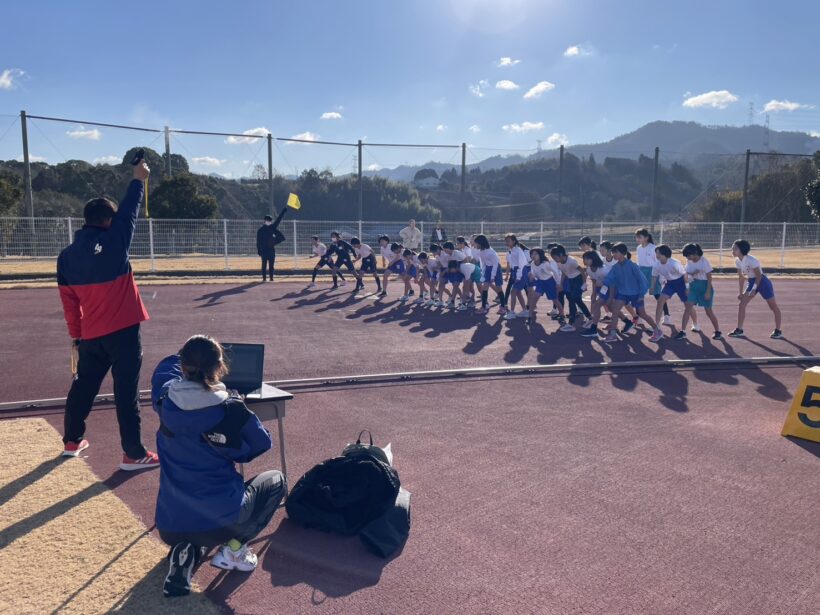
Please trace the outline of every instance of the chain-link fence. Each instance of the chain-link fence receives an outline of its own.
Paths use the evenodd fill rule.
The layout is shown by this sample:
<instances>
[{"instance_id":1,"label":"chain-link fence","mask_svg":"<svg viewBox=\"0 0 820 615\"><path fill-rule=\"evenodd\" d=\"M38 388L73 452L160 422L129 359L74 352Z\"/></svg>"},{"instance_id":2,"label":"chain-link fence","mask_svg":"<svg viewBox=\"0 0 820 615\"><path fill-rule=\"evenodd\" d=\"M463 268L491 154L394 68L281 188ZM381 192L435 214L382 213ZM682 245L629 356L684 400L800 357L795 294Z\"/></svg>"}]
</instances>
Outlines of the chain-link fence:
<instances>
[{"instance_id":1,"label":"chain-link fence","mask_svg":"<svg viewBox=\"0 0 820 615\"><path fill-rule=\"evenodd\" d=\"M687 242L698 242L717 266L732 266L731 245L734 240L742 237L750 241L756 252L764 256L764 264L770 268L816 268L817 256L820 252L820 223L718 223L662 222L646 225L637 222L513 222L443 222L439 225L449 240L484 233L494 248L503 254L505 234L512 233L528 247L545 247L551 243L559 243L574 251L581 236L589 236L596 241L606 240L634 245L636 228L647 226L657 245L665 243L677 251ZM138 271L235 271L256 269L256 232L260 225L256 221L218 219L194 220L139 219L130 253ZM78 218L0 218L0 272L47 270L53 267L53 260L71 240L74 232L82 227L83 220ZM279 226L286 239L276 250L280 270L302 270L312 262L311 237L315 235L327 244L331 231L339 231L346 240L354 236L375 247L381 234L400 242L399 233L406 223L370 221L325 221L297 220L285 218ZM422 249L434 240L435 222L420 221L416 224L422 234Z\"/></svg>"}]
</instances>

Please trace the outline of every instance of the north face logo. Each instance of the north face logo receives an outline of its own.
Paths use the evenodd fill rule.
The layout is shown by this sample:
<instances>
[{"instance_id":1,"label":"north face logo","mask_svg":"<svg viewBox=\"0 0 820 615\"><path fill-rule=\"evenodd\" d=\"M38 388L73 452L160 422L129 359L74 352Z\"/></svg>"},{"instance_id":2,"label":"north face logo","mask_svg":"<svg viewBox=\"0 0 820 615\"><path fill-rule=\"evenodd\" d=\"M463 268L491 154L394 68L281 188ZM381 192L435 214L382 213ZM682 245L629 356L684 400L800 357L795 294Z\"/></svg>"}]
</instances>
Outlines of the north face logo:
<instances>
[{"instance_id":1,"label":"north face logo","mask_svg":"<svg viewBox=\"0 0 820 615\"><path fill-rule=\"evenodd\" d=\"M103 249L102 245L99 243L97 243L94 248L94 254L97 255L101 253Z\"/></svg>"},{"instance_id":2,"label":"north face logo","mask_svg":"<svg viewBox=\"0 0 820 615\"><path fill-rule=\"evenodd\" d=\"M209 433L205 435L212 443L217 444L223 444L223 445L227 443L227 439L225 435L220 433Z\"/></svg>"}]
</instances>

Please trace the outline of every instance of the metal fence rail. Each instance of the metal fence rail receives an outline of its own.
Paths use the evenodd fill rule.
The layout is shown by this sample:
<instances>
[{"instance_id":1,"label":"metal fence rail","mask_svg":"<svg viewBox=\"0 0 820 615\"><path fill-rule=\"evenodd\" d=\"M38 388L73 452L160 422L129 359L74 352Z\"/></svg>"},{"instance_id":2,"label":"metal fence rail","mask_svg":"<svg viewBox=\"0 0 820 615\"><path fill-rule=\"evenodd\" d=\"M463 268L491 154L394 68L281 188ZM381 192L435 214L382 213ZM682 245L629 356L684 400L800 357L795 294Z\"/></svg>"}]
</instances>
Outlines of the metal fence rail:
<instances>
[{"instance_id":1,"label":"metal fence rail","mask_svg":"<svg viewBox=\"0 0 820 615\"><path fill-rule=\"evenodd\" d=\"M667 244L677 251L686 243L695 242L719 257L719 265L730 263L731 242L741 237L749 240L755 248L776 251L780 256L779 266L783 267L784 255L790 250L820 247L820 223L728 223L660 222L649 224L638 222L536 222L441 222L449 239L480 233L486 234L495 250L504 250L504 235L512 232L528 247L543 247L552 242L561 243L574 252L580 237L588 235L597 241L606 240L634 245L634 229L645 226L652 232L656 244ZM256 256L256 220L197 220L139 219L130 252L133 259L150 259L152 272L159 259L216 259L213 268L232 269L232 259ZM70 242L74 232L82 227L83 220L78 218L0 218L0 268L4 262L54 259ZM331 230L338 230L345 239L355 236L375 247L379 236L384 234L397 241L404 222L286 220L279 227L287 239L278 248L278 255L305 258L311 256L311 235L317 235L327 244ZM434 223L422 221L418 225L423 237L422 248L430 244Z\"/></svg>"}]
</instances>

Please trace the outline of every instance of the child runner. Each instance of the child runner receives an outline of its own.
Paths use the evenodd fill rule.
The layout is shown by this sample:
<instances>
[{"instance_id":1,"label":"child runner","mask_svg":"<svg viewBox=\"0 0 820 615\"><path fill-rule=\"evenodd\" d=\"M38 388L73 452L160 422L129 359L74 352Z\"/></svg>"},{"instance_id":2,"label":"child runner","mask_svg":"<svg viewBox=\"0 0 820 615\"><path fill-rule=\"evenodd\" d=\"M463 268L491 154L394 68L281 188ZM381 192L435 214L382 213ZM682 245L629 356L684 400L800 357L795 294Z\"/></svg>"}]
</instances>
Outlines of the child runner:
<instances>
[{"instance_id":1,"label":"child runner","mask_svg":"<svg viewBox=\"0 0 820 615\"><path fill-rule=\"evenodd\" d=\"M326 245L320 242L319 237L315 235L311 237L312 245L312 253L320 258L313 270L311 283L306 288L313 288L316 286L315 281L317 274L324 266L328 266L331 270L333 279L333 289L338 287L337 277L341 278L344 283L344 277L342 273L337 271L334 267L331 259L332 253L328 255L328 249Z\"/></svg>"},{"instance_id":2,"label":"child runner","mask_svg":"<svg viewBox=\"0 0 820 615\"><path fill-rule=\"evenodd\" d=\"M531 263L528 276L530 283L528 287L528 306L530 318L533 319L536 313L536 305L541 295L546 295L548 299L552 302L553 309L558 309L557 294L557 286L554 272L544 250L540 248L534 248L530 250ZM561 309L561 315L563 318L563 313Z\"/></svg>"},{"instance_id":3,"label":"child runner","mask_svg":"<svg viewBox=\"0 0 820 615\"><path fill-rule=\"evenodd\" d=\"M418 255L419 267L419 280L420 294L413 304L431 306L435 300L435 289L438 282L439 264L437 259L430 259L426 252L422 252ZM425 287L429 291L429 295L425 298Z\"/></svg>"},{"instance_id":4,"label":"child runner","mask_svg":"<svg viewBox=\"0 0 820 615\"><path fill-rule=\"evenodd\" d=\"M389 258L386 258L387 264L383 275L382 286L382 290L378 293L378 297L383 297L388 295L387 291L390 273L392 273L398 276L404 276L405 266L402 253L403 247L399 244L394 242L389 245ZM384 257L386 253L384 249L380 250Z\"/></svg>"},{"instance_id":5,"label":"child runner","mask_svg":"<svg viewBox=\"0 0 820 615\"><path fill-rule=\"evenodd\" d=\"M475 307L475 286L481 281L481 269L478 263L478 250L472 247L463 236L456 237L456 246L458 250L464 253L465 257L460 269L465 276L464 287L464 300L465 308Z\"/></svg>"},{"instance_id":6,"label":"child runner","mask_svg":"<svg viewBox=\"0 0 820 615\"><path fill-rule=\"evenodd\" d=\"M562 320L561 314L563 311L565 304L565 295L563 286L563 276L557 263L554 260L550 261L550 265L553 270L556 283L558 290L558 306L552 310L551 315L553 320ZM558 246L558 243L548 243L544 252L549 253L554 248ZM560 322L561 326L563 326L564 322Z\"/></svg>"},{"instance_id":7,"label":"child runner","mask_svg":"<svg viewBox=\"0 0 820 615\"><path fill-rule=\"evenodd\" d=\"M565 332L571 332L575 331L574 323L579 309L588 321L584 323L584 327L588 327L591 323L591 314L582 299L582 289L585 276L584 271L574 257L568 255L564 247L560 243L550 250L550 255L557 264L562 274L564 290L569 302L569 321L559 329Z\"/></svg>"},{"instance_id":8,"label":"child runner","mask_svg":"<svg viewBox=\"0 0 820 615\"><path fill-rule=\"evenodd\" d=\"M510 308L504 317L507 321L518 317L528 317L524 295L528 280L528 270L525 271L529 264L528 248L519 242L516 236L511 233L506 235L505 242L508 249L507 256L507 265L509 272L507 288L505 293L510 300ZM515 311L516 300L525 308L516 315Z\"/></svg>"},{"instance_id":9,"label":"child runner","mask_svg":"<svg viewBox=\"0 0 820 615\"><path fill-rule=\"evenodd\" d=\"M353 237L350 242L353 247L355 254L354 262L361 260L356 288L354 292L364 288L363 278L363 274L368 273L372 274L377 285L377 292L381 292L381 283L377 271L376 258L370 246L366 244L362 244L358 237Z\"/></svg>"},{"instance_id":10,"label":"child runner","mask_svg":"<svg viewBox=\"0 0 820 615\"><path fill-rule=\"evenodd\" d=\"M645 228L636 229L635 238L638 244L637 249L637 263L647 280L648 287L651 286L652 274L652 269L657 261L655 251L655 247L651 233ZM671 324L671 318L669 314L668 306L664 305L663 310L664 315L662 324ZM660 287L658 287L653 295L657 301L660 295Z\"/></svg>"},{"instance_id":11,"label":"child runner","mask_svg":"<svg viewBox=\"0 0 820 615\"><path fill-rule=\"evenodd\" d=\"M661 279L666 281L661 291L656 307L655 320L660 321L663 308L671 297L677 294L681 301L685 304L687 300L687 291L685 277L685 272L681 263L672 257L672 249L667 245L656 246L656 262L653 267L649 293L655 295L655 290L660 284Z\"/></svg>"},{"instance_id":12,"label":"child runner","mask_svg":"<svg viewBox=\"0 0 820 615\"><path fill-rule=\"evenodd\" d=\"M736 329L729 333L730 337L745 337L743 328L746 312L746 308L750 301L758 294L766 301L774 316L775 324L775 330L769 335L773 339L782 339L781 320L781 312L775 298L773 286L768 277L764 274L760 261L749 253L751 249L750 243L744 239L739 239L732 245L732 252L736 259L736 265L738 269L739 283L739 293L738 324Z\"/></svg>"},{"instance_id":13,"label":"child runner","mask_svg":"<svg viewBox=\"0 0 820 615\"><path fill-rule=\"evenodd\" d=\"M356 270L351 259L351 254L356 254L352 245L342 239L341 234L337 231L333 231L331 234L332 245L333 251L336 255L336 260L334 264L335 269L340 270L343 266L355 276L357 280L357 290L361 282L361 276ZM344 281L341 286L347 286Z\"/></svg>"},{"instance_id":14,"label":"child runner","mask_svg":"<svg viewBox=\"0 0 820 615\"><path fill-rule=\"evenodd\" d=\"M609 288L605 285L605 280L613 265L607 267L599 253L593 250L589 250L583 254L583 262L592 285L591 297L592 305L591 309L592 317L590 325L580 335L591 338L598 336L598 324L601 319L601 311L604 306L608 305L610 298ZM634 327L632 321L619 313L618 317L622 318L624 324L623 333Z\"/></svg>"},{"instance_id":15,"label":"child runner","mask_svg":"<svg viewBox=\"0 0 820 615\"><path fill-rule=\"evenodd\" d=\"M447 241L442 244L439 259L443 269L448 271L448 275L443 277L439 284L442 291L447 281L456 286L452 281L453 276L449 275L449 269L453 261L458 262L458 267L462 277L459 282L459 286L468 274L472 274L473 269L470 264L465 262L467 258L464 252L455 249L455 243ZM455 294L451 294L450 299L446 307L451 308L455 308ZM464 303L464 296L459 287L459 294L462 298L462 303ZM460 307L461 312L467 308L466 303L463 308Z\"/></svg>"},{"instance_id":16,"label":"child runner","mask_svg":"<svg viewBox=\"0 0 820 615\"><path fill-rule=\"evenodd\" d=\"M460 286L465 279L460 269L462 263L457 260L450 260L447 267L446 279L452 286L450 301L448 302L446 307L450 309L455 308L455 300L462 297L462 301L459 310L466 309L463 302L463 296ZM445 242L446 245L451 242Z\"/></svg>"},{"instance_id":17,"label":"child runner","mask_svg":"<svg viewBox=\"0 0 820 615\"><path fill-rule=\"evenodd\" d=\"M412 291L411 282L414 281L418 282L418 260L415 253L411 250L405 248L402 253L402 256L404 264L404 272L402 276L404 283L404 295L400 297L400 302L406 302L412 295Z\"/></svg>"},{"instance_id":18,"label":"child runner","mask_svg":"<svg viewBox=\"0 0 820 615\"><path fill-rule=\"evenodd\" d=\"M648 283L645 276L636 264L629 259L629 253L625 244L617 243L612 248L613 257L617 261L605 279L603 284L609 289L609 295L612 300L612 313L617 315L626 304L634 306L639 316L645 320L653 329L653 334L650 340L656 342L663 338L663 333L656 323L647 313L644 306L644 296L648 289ZM615 342L619 340L614 328L617 321L614 317L608 326L608 334L604 341Z\"/></svg>"},{"instance_id":19,"label":"child runner","mask_svg":"<svg viewBox=\"0 0 820 615\"><path fill-rule=\"evenodd\" d=\"M500 260L498 255L494 249L492 249L486 236L482 234L475 236L475 243L479 250L480 265L482 270L482 281L480 287L482 306L476 312L480 314L486 314L488 311L488 292L491 287L496 292L500 305L498 313L502 315L506 314L506 300L503 288L503 275L501 269Z\"/></svg>"},{"instance_id":20,"label":"child runner","mask_svg":"<svg viewBox=\"0 0 820 615\"><path fill-rule=\"evenodd\" d=\"M703 307L714 328L713 340L723 340L717 318L712 307L714 299L714 289L712 279L712 268L708 260L704 257L702 248L696 243L690 243L683 247L682 254L688 260L685 269L689 282L687 302L682 321L681 330L674 339L682 340L686 338L686 328L690 315L696 314L696 306Z\"/></svg>"}]
</instances>

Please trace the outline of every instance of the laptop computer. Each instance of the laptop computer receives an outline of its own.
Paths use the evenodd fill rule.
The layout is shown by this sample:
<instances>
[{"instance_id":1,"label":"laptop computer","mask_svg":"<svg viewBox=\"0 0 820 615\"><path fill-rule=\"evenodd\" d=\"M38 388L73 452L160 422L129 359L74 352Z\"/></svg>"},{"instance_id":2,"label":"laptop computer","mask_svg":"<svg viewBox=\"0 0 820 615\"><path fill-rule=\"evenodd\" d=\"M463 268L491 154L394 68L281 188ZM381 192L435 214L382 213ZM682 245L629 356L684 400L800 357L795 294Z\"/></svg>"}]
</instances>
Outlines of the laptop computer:
<instances>
[{"instance_id":1,"label":"laptop computer","mask_svg":"<svg viewBox=\"0 0 820 615\"><path fill-rule=\"evenodd\" d=\"M223 382L228 390L233 390L244 396L262 389L264 369L264 344L222 343L226 363L230 372L223 378Z\"/></svg>"}]
</instances>

